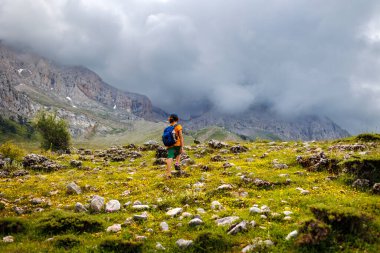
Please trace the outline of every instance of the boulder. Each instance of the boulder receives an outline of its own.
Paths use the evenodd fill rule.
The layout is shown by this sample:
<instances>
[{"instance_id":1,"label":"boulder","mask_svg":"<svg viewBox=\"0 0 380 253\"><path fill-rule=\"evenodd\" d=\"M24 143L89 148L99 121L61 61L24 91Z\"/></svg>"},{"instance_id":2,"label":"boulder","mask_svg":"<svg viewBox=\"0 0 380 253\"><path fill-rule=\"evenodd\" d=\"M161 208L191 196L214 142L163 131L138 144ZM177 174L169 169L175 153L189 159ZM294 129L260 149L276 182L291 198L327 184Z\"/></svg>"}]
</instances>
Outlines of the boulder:
<instances>
[{"instance_id":1,"label":"boulder","mask_svg":"<svg viewBox=\"0 0 380 253\"><path fill-rule=\"evenodd\" d=\"M105 201L103 197L96 195L92 198L90 205L90 210L94 212L101 212L103 209L104 203Z\"/></svg>"},{"instance_id":2,"label":"boulder","mask_svg":"<svg viewBox=\"0 0 380 253\"><path fill-rule=\"evenodd\" d=\"M110 200L106 205L106 212L115 212L120 210L121 206L120 202L117 200Z\"/></svg>"},{"instance_id":3,"label":"boulder","mask_svg":"<svg viewBox=\"0 0 380 253\"><path fill-rule=\"evenodd\" d=\"M67 191L65 191L69 194L81 194L82 192L81 188L74 182L69 183L66 187Z\"/></svg>"}]
</instances>

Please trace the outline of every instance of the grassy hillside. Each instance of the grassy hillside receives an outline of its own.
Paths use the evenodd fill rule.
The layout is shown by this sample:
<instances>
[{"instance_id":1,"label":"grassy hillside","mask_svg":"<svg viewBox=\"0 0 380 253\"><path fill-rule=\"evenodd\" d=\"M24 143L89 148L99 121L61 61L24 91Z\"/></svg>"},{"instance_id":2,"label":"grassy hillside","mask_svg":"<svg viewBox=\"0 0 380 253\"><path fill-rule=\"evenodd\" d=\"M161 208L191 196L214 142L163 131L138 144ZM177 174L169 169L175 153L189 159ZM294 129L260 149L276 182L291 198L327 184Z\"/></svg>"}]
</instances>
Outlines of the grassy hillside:
<instances>
[{"instance_id":1,"label":"grassy hillside","mask_svg":"<svg viewBox=\"0 0 380 253\"><path fill-rule=\"evenodd\" d=\"M45 165L24 168L19 164L4 167L9 173L0 179L0 232L2 237L13 236L14 242L0 242L0 252L156 252L157 243L166 248L165 252L240 252L249 248L254 252L380 252L380 197L372 188L373 183L380 182L380 142L375 138L356 138L327 142L258 142L244 143L244 147L233 147L236 143L220 149L210 147L207 143L187 147L186 152L190 160L184 160L183 170L188 174L168 179L163 178L165 165L156 165L156 148L142 145L138 147L129 146L97 151L91 146L70 155L59 155L51 153L42 153L55 164L64 166L55 171ZM76 203L82 203L86 209L90 210L89 204L94 195L105 197L105 203L117 199L121 204L120 211L106 212L103 208L99 213L88 211L79 214L74 211ZM232 216L238 217L230 225L217 226L218 219ZM81 188L81 194L69 194L66 187L72 182ZM192 244L186 249L181 248L175 243L180 239L193 240ZM115 224L122 224L119 232L106 232L107 228ZM166 212L175 208L182 208L177 216L171 217ZM194 217L201 220L200 225L190 225L195 222ZM147 205L140 210L134 204ZM365 181L356 182L358 178L368 180L368 187ZM22 169L28 172L14 172ZM130 138L125 144L132 142ZM162 231L166 225L168 230Z\"/></svg>"}]
</instances>

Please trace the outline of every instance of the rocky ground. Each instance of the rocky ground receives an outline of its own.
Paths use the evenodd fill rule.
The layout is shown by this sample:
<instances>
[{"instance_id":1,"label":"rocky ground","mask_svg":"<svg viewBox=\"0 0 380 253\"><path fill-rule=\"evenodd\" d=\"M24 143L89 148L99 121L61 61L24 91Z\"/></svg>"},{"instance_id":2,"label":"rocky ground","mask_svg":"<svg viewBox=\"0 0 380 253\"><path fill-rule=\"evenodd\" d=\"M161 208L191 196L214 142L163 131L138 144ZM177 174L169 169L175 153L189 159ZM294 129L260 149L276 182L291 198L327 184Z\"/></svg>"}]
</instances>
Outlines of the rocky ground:
<instances>
[{"instance_id":1,"label":"rocky ground","mask_svg":"<svg viewBox=\"0 0 380 253\"><path fill-rule=\"evenodd\" d=\"M182 171L173 171L173 177L167 181L164 177L166 150L154 141L138 146L132 144L100 150L86 149L73 149L70 154L39 153L26 155L21 163L10 164L10 160L0 155L0 252L237 252L380 252L380 220L380 142L376 139L355 137L350 139L325 142L270 142L226 143L214 141L186 147L186 154L182 158Z\"/></svg>"}]
</instances>

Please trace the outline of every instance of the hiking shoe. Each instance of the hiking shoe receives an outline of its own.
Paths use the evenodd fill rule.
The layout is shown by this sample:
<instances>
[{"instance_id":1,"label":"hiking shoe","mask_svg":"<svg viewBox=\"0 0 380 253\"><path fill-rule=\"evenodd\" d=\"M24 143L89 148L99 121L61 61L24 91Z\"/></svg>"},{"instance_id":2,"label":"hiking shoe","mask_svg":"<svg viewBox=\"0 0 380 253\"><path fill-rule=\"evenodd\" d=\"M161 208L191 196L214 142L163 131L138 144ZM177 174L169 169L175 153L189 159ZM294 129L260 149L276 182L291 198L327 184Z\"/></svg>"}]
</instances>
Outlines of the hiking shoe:
<instances>
[{"instance_id":1,"label":"hiking shoe","mask_svg":"<svg viewBox=\"0 0 380 253\"><path fill-rule=\"evenodd\" d=\"M175 170L180 171L181 170L180 165L176 164L174 165L175 169Z\"/></svg>"}]
</instances>

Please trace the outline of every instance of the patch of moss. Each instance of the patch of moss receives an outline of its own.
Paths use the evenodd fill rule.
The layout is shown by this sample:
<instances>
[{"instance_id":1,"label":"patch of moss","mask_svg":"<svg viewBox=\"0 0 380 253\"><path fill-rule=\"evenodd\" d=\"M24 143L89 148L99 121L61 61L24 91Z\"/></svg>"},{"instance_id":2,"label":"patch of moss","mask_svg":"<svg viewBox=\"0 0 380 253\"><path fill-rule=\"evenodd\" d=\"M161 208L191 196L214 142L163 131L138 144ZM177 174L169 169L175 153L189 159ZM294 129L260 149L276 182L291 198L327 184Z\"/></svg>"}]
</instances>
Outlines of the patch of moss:
<instances>
[{"instance_id":1,"label":"patch of moss","mask_svg":"<svg viewBox=\"0 0 380 253\"><path fill-rule=\"evenodd\" d=\"M205 232L198 235L194 242L193 248L193 252L199 253L218 252L226 252L230 250L232 246L231 242L226 237L222 235L209 232Z\"/></svg>"},{"instance_id":2,"label":"patch of moss","mask_svg":"<svg viewBox=\"0 0 380 253\"><path fill-rule=\"evenodd\" d=\"M364 133L357 135L355 138L355 140L359 141L368 142L373 142L380 141L380 134L374 133Z\"/></svg>"},{"instance_id":3,"label":"patch of moss","mask_svg":"<svg viewBox=\"0 0 380 253\"><path fill-rule=\"evenodd\" d=\"M107 239L106 239L100 243L99 248L101 252L112 252L116 253L120 252L125 253L138 253L143 252L142 249L142 244L128 241L120 239L116 239L111 238Z\"/></svg>"},{"instance_id":4,"label":"patch of moss","mask_svg":"<svg viewBox=\"0 0 380 253\"><path fill-rule=\"evenodd\" d=\"M356 179L367 179L373 182L380 182L380 158L367 158L363 159L352 159L345 161L340 164L341 165L344 172L354 175Z\"/></svg>"},{"instance_id":5,"label":"patch of moss","mask_svg":"<svg viewBox=\"0 0 380 253\"><path fill-rule=\"evenodd\" d=\"M317 219L331 226L333 230L342 234L362 234L366 232L366 227L370 220L370 218L356 211L355 209L347 207L329 207L323 204L320 204L309 207L311 211Z\"/></svg>"},{"instance_id":6,"label":"patch of moss","mask_svg":"<svg viewBox=\"0 0 380 253\"><path fill-rule=\"evenodd\" d=\"M37 226L37 230L44 234L52 235L66 233L71 232L77 234L85 232L97 232L103 230L104 228L103 222L96 219L88 215L84 214L74 214L63 212L58 211L50 214L46 217L40 219Z\"/></svg>"},{"instance_id":7,"label":"patch of moss","mask_svg":"<svg viewBox=\"0 0 380 253\"><path fill-rule=\"evenodd\" d=\"M27 224L26 221L23 220L18 218L1 218L0 221L0 234L3 235L8 235L12 234L21 233L25 232L27 228Z\"/></svg>"},{"instance_id":8,"label":"patch of moss","mask_svg":"<svg viewBox=\"0 0 380 253\"><path fill-rule=\"evenodd\" d=\"M54 246L58 248L63 248L66 250L68 250L80 245L83 242L74 235L62 235L64 236L59 236L54 238Z\"/></svg>"}]
</instances>

